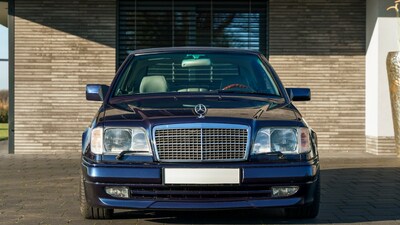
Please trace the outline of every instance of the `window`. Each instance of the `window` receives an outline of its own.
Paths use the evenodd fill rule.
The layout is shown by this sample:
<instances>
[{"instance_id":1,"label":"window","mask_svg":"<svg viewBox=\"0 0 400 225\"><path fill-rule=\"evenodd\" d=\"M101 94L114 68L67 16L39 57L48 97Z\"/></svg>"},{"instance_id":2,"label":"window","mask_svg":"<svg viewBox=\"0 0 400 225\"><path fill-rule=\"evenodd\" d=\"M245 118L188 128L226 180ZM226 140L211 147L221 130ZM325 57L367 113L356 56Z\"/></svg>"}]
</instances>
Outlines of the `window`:
<instances>
[{"instance_id":1,"label":"window","mask_svg":"<svg viewBox=\"0 0 400 225\"><path fill-rule=\"evenodd\" d=\"M160 47L183 46L211 46L241 48L257 50L268 56L268 36L267 11L268 1L264 0L248 0L244 1L234 0L229 1L217 0L203 0L193 1L181 0L159 1L119 0L118 37L118 61L119 66L130 52L137 49Z\"/></svg>"},{"instance_id":2,"label":"window","mask_svg":"<svg viewBox=\"0 0 400 225\"><path fill-rule=\"evenodd\" d=\"M279 92L271 75L257 55L237 54L209 53L200 54L196 53L192 54L184 53L165 53L163 54L153 54L137 56L127 65L127 68L117 83L113 96L125 96L137 94L188 92L194 93L211 94L219 93L258 94L279 96Z\"/></svg>"}]
</instances>

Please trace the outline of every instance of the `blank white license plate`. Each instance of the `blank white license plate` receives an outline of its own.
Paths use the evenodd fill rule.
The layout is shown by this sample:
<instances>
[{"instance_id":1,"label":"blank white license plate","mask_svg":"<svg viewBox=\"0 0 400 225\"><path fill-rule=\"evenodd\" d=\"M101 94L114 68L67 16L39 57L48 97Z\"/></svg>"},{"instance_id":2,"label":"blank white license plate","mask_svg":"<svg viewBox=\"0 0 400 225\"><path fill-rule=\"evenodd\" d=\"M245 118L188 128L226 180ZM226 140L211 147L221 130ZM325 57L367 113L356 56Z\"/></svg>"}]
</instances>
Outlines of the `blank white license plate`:
<instances>
[{"instance_id":1,"label":"blank white license plate","mask_svg":"<svg viewBox=\"0 0 400 225\"><path fill-rule=\"evenodd\" d=\"M230 169L220 168L215 168L211 169L205 168L200 168L196 169L190 168L164 168L164 183L167 184L240 184L240 172L239 168Z\"/></svg>"}]
</instances>

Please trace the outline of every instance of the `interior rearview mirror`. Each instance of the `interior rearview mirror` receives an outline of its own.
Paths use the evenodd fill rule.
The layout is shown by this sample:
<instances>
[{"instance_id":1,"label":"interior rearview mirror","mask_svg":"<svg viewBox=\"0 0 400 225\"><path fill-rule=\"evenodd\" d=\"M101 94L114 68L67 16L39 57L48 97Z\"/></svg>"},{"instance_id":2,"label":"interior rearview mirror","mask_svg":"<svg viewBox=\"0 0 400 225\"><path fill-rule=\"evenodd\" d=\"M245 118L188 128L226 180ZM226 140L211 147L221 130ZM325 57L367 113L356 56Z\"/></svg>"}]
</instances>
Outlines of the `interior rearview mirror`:
<instances>
[{"instance_id":1,"label":"interior rearview mirror","mask_svg":"<svg viewBox=\"0 0 400 225\"><path fill-rule=\"evenodd\" d=\"M90 101L103 101L106 94L108 92L109 86L105 85L97 84L90 84L86 85L86 99Z\"/></svg>"},{"instance_id":2,"label":"interior rearview mirror","mask_svg":"<svg viewBox=\"0 0 400 225\"><path fill-rule=\"evenodd\" d=\"M189 67L208 66L212 65L210 59L206 58L202 58L200 59L184 59L181 64L182 68Z\"/></svg>"},{"instance_id":3,"label":"interior rearview mirror","mask_svg":"<svg viewBox=\"0 0 400 225\"><path fill-rule=\"evenodd\" d=\"M308 88L286 88L286 90L289 96L292 101L307 101L311 100L311 90Z\"/></svg>"}]
</instances>

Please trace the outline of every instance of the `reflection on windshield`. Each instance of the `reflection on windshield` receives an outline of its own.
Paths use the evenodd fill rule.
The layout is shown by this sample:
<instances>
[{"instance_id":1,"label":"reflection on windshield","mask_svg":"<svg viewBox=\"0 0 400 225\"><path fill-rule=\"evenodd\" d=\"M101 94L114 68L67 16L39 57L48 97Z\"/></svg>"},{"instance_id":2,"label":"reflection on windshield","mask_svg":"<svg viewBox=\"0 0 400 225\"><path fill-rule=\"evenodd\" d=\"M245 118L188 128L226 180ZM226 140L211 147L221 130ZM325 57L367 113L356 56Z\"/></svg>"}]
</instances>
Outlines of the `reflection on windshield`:
<instances>
[{"instance_id":1,"label":"reflection on windshield","mask_svg":"<svg viewBox=\"0 0 400 225\"><path fill-rule=\"evenodd\" d=\"M278 90L272 77L263 65L259 58L255 55L245 54L197 54L176 53L172 54L158 54L139 56L135 57L130 63L118 83L113 96L126 96L136 94L184 92L216 93L214 92L225 93L263 94L274 96L279 96Z\"/></svg>"}]
</instances>

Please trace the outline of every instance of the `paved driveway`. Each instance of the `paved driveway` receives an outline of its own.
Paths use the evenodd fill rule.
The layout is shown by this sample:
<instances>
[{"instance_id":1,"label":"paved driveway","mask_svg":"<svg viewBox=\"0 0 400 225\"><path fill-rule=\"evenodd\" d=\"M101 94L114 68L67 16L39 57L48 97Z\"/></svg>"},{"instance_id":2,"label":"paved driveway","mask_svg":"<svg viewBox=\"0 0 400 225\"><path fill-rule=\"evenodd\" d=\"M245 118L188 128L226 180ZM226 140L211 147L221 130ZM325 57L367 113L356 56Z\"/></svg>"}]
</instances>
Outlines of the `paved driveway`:
<instances>
[{"instance_id":1,"label":"paved driveway","mask_svg":"<svg viewBox=\"0 0 400 225\"><path fill-rule=\"evenodd\" d=\"M282 217L280 210L264 211L236 211L204 213L189 212L185 213L169 212L156 213L152 212L142 213L131 211L117 211L114 220L104 221L84 220L80 217L79 210L78 193L79 161L78 154L65 156L49 155L8 155L0 152L0 224L272 224L301 224L354 223L400 224L400 159L368 158L355 159L326 158L322 160L322 200L320 216L314 220L289 220Z\"/></svg>"}]
</instances>

